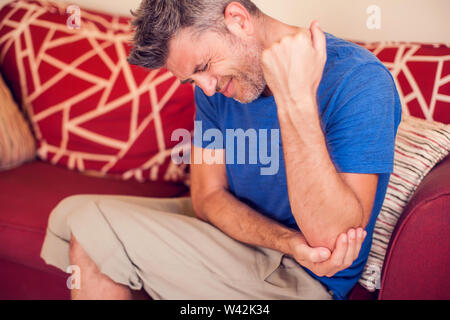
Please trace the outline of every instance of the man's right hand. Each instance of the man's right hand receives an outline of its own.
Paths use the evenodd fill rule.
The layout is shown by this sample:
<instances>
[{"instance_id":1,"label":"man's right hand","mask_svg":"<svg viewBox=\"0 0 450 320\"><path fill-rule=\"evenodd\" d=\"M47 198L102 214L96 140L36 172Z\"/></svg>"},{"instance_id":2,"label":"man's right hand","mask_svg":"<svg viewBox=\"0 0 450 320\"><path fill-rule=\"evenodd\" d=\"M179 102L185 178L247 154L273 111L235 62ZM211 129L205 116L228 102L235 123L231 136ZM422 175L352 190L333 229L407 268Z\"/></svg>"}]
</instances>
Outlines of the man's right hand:
<instances>
[{"instance_id":1,"label":"man's right hand","mask_svg":"<svg viewBox=\"0 0 450 320\"><path fill-rule=\"evenodd\" d=\"M355 229L351 228L345 233L339 235L334 251L330 252L329 248L321 247L313 248L309 246L301 233L293 235L289 240L289 246L291 249L291 254L299 264L307 268L315 274L319 276L325 276L330 277L340 271L349 267L358 256L362 244L367 233L361 228Z\"/></svg>"}]
</instances>

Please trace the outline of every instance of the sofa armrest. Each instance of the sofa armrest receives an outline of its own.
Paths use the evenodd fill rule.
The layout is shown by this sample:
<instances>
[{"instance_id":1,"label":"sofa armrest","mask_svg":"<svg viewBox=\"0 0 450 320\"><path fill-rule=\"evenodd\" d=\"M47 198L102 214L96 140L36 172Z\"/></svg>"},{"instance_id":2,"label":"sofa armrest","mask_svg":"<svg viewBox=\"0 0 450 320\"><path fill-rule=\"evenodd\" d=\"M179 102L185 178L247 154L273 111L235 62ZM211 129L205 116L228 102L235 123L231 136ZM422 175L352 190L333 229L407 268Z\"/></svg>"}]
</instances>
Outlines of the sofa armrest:
<instances>
[{"instance_id":1,"label":"sofa armrest","mask_svg":"<svg viewBox=\"0 0 450 320\"><path fill-rule=\"evenodd\" d=\"M382 300L391 299L450 299L450 279L449 275L450 255L450 154L430 171L419 186L403 212L393 232L388 248L384 264L379 295L378 299Z\"/></svg>"}]
</instances>

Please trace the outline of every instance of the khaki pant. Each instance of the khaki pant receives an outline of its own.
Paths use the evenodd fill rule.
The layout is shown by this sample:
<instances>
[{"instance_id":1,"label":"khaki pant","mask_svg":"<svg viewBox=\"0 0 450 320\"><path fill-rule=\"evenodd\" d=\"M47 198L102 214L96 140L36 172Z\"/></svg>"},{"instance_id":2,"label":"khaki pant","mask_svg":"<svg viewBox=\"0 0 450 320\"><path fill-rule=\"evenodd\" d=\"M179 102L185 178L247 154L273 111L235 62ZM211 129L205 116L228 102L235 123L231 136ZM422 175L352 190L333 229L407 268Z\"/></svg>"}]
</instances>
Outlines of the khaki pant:
<instances>
[{"instance_id":1,"label":"khaki pant","mask_svg":"<svg viewBox=\"0 0 450 320\"><path fill-rule=\"evenodd\" d=\"M143 288L154 299L331 299L330 294L321 283L306 273L296 261L275 250L247 245L231 238L212 225L195 218L190 198L164 199L128 196L96 195L76 195L63 199L53 210L50 216L48 227L41 253L42 258L48 263L57 267L66 272L69 263L69 244L72 233L101 271L114 281L136 290Z\"/></svg>"}]
</instances>

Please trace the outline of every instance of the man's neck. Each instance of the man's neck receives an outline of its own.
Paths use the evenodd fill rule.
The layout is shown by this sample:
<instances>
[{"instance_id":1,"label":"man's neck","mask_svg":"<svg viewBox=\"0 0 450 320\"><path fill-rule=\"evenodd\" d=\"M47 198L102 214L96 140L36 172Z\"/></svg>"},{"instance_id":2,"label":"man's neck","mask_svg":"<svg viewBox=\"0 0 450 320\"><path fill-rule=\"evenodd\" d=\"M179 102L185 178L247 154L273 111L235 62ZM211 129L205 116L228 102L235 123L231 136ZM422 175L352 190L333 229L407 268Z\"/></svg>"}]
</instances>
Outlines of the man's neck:
<instances>
[{"instance_id":1,"label":"man's neck","mask_svg":"<svg viewBox=\"0 0 450 320\"><path fill-rule=\"evenodd\" d=\"M266 85L264 90L261 95L265 97L271 96L273 95L269 87Z\"/></svg>"},{"instance_id":2,"label":"man's neck","mask_svg":"<svg viewBox=\"0 0 450 320\"><path fill-rule=\"evenodd\" d=\"M260 20L259 37L261 42L264 49L270 48L273 44L280 41L283 37L296 34L300 32L305 32L308 30L301 27L293 26L283 23L264 14ZM267 85L261 95L264 96L272 96L273 94Z\"/></svg>"},{"instance_id":3,"label":"man's neck","mask_svg":"<svg viewBox=\"0 0 450 320\"><path fill-rule=\"evenodd\" d=\"M307 32L307 29L300 27L289 25L265 15L260 19L259 37L264 49L269 48L275 43L280 41L283 37L296 34L300 32Z\"/></svg>"}]
</instances>

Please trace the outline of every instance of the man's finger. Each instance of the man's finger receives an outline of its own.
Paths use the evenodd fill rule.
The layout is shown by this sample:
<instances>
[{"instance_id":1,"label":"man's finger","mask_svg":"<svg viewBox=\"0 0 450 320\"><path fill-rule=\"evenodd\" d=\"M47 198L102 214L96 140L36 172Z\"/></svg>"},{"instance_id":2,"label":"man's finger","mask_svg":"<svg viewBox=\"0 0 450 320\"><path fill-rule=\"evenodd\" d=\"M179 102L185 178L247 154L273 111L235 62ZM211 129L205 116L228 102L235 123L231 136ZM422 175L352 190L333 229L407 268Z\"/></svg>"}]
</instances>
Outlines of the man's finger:
<instances>
[{"instance_id":1,"label":"man's finger","mask_svg":"<svg viewBox=\"0 0 450 320\"><path fill-rule=\"evenodd\" d=\"M331 255L331 253L329 249L320 247L322 248L313 248L314 252L315 250L315 254L316 260L312 262L317 263L318 263L326 261Z\"/></svg>"},{"instance_id":2,"label":"man's finger","mask_svg":"<svg viewBox=\"0 0 450 320\"><path fill-rule=\"evenodd\" d=\"M355 250L354 259L355 260L359 255L359 253L361 249L362 243L364 242L367 232L362 229L363 228L358 228L357 233L357 245Z\"/></svg>"},{"instance_id":3,"label":"man's finger","mask_svg":"<svg viewBox=\"0 0 450 320\"><path fill-rule=\"evenodd\" d=\"M301 262L309 264L314 263L319 263L325 261L329 258L331 254L330 250L324 247L320 247L314 248L304 244L297 246L297 256L301 261Z\"/></svg>"},{"instance_id":4,"label":"man's finger","mask_svg":"<svg viewBox=\"0 0 450 320\"><path fill-rule=\"evenodd\" d=\"M332 263L335 267L340 267L343 263L346 252L347 254L348 242L348 238L346 233L342 233L337 239L337 243L332 255L330 259Z\"/></svg>"},{"instance_id":5,"label":"man's finger","mask_svg":"<svg viewBox=\"0 0 450 320\"><path fill-rule=\"evenodd\" d=\"M357 233L355 229L351 228L347 233L348 241L348 245L346 254L344 258L344 262L343 263L345 267L349 266L353 263L356 249L357 245Z\"/></svg>"}]
</instances>

